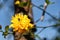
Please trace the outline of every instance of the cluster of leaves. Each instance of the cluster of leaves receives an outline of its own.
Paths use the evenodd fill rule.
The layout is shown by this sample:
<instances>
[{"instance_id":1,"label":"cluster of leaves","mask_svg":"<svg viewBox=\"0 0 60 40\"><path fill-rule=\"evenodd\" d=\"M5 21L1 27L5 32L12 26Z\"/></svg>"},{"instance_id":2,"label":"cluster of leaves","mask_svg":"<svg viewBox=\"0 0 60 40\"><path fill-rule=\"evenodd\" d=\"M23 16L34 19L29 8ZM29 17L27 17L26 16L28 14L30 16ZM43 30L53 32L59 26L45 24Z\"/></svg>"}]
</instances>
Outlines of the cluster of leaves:
<instances>
[{"instance_id":1,"label":"cluster of leaves","mask_svg":"<svg viewBox=\"0 0 60 40\"><path fill-rule=\"evenodd\" d=\"M8 24L5 28L5 30L2 35L4 36L5 39L6 37L9 33L8 34L9 28Z\"/></svg>"},{"instance_id":2,"label":"cluster of leaves","mask_svg":"<svg viewBox=\"0 0 60 40\"><path fill-rule=\"evenodd\" d=\"M2 26L0 24L0 32L2 32L2 34L4 37L5 39L7 35L10 34L12 33L9 33L9 26L8 25L6 26L4 31L2 30Z\"/></svg>"}]
</instances>

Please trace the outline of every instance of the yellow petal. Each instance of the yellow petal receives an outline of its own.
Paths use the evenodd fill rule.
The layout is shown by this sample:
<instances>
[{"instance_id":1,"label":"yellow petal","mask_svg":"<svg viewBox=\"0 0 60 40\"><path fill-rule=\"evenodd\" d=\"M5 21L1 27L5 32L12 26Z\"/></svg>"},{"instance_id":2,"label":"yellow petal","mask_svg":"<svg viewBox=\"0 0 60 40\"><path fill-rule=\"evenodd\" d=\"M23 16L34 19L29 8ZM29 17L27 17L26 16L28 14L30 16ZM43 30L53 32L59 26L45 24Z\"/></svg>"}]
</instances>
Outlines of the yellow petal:
<instances>
[{"instance_id":1,"label":"yellow petal","mask_svg":"<svg viewBox=\"0 0 60 40\"><path fill-rule=\"evenodd\" d=\"M20 1L16 1L15 4L20 4Z\"/></svg>"}]
</instances>

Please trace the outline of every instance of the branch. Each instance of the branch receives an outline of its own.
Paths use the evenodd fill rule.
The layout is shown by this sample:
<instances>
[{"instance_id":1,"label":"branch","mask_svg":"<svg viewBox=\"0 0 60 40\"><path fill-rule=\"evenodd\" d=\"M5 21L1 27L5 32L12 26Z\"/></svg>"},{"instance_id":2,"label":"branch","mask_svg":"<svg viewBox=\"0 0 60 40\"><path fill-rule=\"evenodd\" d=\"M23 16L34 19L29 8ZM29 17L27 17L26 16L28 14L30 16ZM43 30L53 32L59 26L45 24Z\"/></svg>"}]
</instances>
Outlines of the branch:
<instances>
[{"instance_id":1,"label":"branch","mask_svg":"<svg viewBox=\"0 0 60 40\"><path fill-rule=\"evenodd\" d=\"M60 26L60 24L53 24L55 25L44 26L45 27L41 26L37 26L36 28L44 28L55 27Z\"/></svg>"},{"instance_id":2,"label":"branch","mask_svg":"<svg viewBox=\"0 0 60 40\"><path fill-rule=\"evenodd\" d=\"M42 28L44 29L40 29L42 30L37 33L38 34L40 33L45 29L47 28Z\"/></svg>"},{"instance_id":3,"label":"branch","mask_svg":"<svg viewBox=\"0 0 60 40\"><path fill-rule=\"evenodd\" d=\"M3 32L1 29L0 32Z\"/></svg>"},{"instance_id":4,"label":"branch","mask_svg":"<svg viewBox=\"0 0 60 40\"><path fill-rule=\"evenodd\" d=\"M55 25L44 26L46 27L41 26L35 27L38 28L44 28L42 30L37 33L37 34L41 33L44 29L51 27L55 27L60 26L60 24L53 24Z\"/></svg>"},{"instance_id":5,"label":"branch","mask_svg":"<svg viewBox=\"0 0 60 40\"><path fill-rule=\"evenodd\" d=\"M37 26L36 28L48 28L56 25L50 25L48 26L43 26L45 27L41 26Z\"/></svg>"},{"instance_id":6,"label":"branch","mask_svg":"<svg viewBox=\"0 0 60 40\"><path fill-rule=\"evenodd\" d=\"M13 34L13 32L8 32L8 34ZM0 30L0 32L4 33L3 32L5 31Z\"/></svg>"},{"instance_id":7,"label":"branch","mask_svg":"<svg viewBox=\"0 0 60 40\"><path fill-rule=\"evenodd\" d=\"M42 15L40 19L42 21L43 21L45 14L45 10L44 12L43 10ZM46 10L46 9L48 5L45 1L43 9Z\"/></svg>"},{"instance_id":8,"label":"branch","mask_svg":"<svg viewBox=\"0 0 60 40\"><path fill-rule=\"evenodd\" d=\"M44 11L50 16L54 19L58 21L59 20L52 15L43 9L39 7L32 3L32 5L43 11ZM35 22L36 24L40 19L40 18Z\"/></svg>"}]
</instances>

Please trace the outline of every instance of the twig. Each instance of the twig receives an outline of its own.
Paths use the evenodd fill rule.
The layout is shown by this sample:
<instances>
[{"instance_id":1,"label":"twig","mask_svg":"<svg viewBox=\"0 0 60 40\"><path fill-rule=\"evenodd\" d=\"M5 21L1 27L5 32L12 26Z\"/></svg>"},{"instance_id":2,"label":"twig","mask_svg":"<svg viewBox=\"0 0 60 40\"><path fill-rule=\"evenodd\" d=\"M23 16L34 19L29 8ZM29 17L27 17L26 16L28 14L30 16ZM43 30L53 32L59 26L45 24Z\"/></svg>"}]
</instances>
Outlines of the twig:
<instances>
[{"instance_id":1,"label":"twig","mask_svg":"<svg viewBox=\"0 0 60 40\"><path fill-rule=\"evenodd\" d=\"M41 26L37 26L36 28L45 28L51 27L55 26L53 27L58 26L60 26L60 24L53 24L55 25L44 26L45 27Z\"/></svg>"},{"instance_id":2,"label":"twig","mask_svg":"<svg viewBox=\"0 0 60 40\"><path fill-rule=\"evenodd\" d=\"M48 15L52 17L53 19L58 20L57 18L56 18L52 15L43 9L39 7L32 3L32 5L43 11L45 11ZM40 18L35 22L36 24L40 19Z\"/></svg>"},{"instance_id":3,"label":"twig","mask_svg":"<svg viewBox=\"0 0 60 40\"><path fill-rule=\"evenodd\" d=\"M13 34L13 32L8 32L8 34ZM4 33L3 32L5 31L0 30L0 32Z\"/></svg>"},{"instance_id":4,"label":"twig","mask_svg":"<svg viewBox=\"0 0 60 40\"><path fill-rule=\"evenodd\" d=\"M3 32L1 29L0 32Z\"/></svg>"},{"instance_id":5,"label":"twig","mask_svg":"<svg viewBox=\"0 0 60 40\"><path fill-rule=\"evenodd\" d=\"M51 27L55 26L53 27L58 26L60 26L60 24L56 24L52 25L43 27L41 26L35 28L44 28L37 33L37 34L41 33L44 29Z\"/></svg>"},{"instance_id":6,"label":"twig","mask_svg":"<svg viewBox=\"0 0 60 40\"><path fill-rule=\"evenodd\" d=\"M36 28L46 28L51 27L56 25L50 25L48 26L43 26L45 27L41 26L37 26Z\"/></svg>"},{"instance_id":7,"label":"twig","mask_svg":"<svg viewBox=\"0 0 60 40\"><path fill-rule=\"evenodd\" d=\"M45 28L44 28L40 30L37 34L41 33L44 29L47 29Z\"/></svg>"},{"instance_id":8,"label":"twig","mask_svg":"<svg viewBox=\"0 0 60 40\"><path fill-rule=\"evenodd\" d=\"M45 10L44 12L43 10L42 15L40 19L42 21L43 21L45 14ZM45 1L43 9L46 10L46 9L48 5Z\"/></svg>"}]
</instances>

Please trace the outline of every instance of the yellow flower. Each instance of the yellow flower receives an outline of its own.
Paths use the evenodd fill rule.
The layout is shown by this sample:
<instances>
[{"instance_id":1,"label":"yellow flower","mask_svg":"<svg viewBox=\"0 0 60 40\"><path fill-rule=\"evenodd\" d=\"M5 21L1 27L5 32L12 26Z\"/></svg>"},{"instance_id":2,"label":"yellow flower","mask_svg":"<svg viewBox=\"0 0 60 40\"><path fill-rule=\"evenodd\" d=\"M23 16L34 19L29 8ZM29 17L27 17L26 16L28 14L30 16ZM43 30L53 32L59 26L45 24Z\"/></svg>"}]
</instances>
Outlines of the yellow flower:
<instances>
[{"instance_id":1,"label":"yellow flower","mask_svg":"<svg viewBox=\"0 0 60 40\"><path fill-rule=\"evenodd\" d=\"M16 4L20 4L20 1L18 0L14 3Z\"/></svg>"},{"instance_id":2,"label":"yellow flower","mask_svg":"<svg viewBox=\"0 0 60 40\"><path fill-rule=\"evenodd\" d=\"M29 31L30 28L33 28L34 25L31 23L30 24L31 21L28 17L27 15L23 15L22 13L18 13L20 14L15 14L17 15L13 16L12 17L11 23L13 23L9 26L13 28L13 31L16 31L22 33L28 31ZM23 30L24 30L24 31L23 32Z\"/></svg>"}]
</instances>

